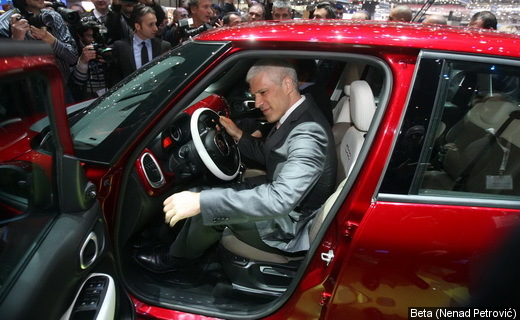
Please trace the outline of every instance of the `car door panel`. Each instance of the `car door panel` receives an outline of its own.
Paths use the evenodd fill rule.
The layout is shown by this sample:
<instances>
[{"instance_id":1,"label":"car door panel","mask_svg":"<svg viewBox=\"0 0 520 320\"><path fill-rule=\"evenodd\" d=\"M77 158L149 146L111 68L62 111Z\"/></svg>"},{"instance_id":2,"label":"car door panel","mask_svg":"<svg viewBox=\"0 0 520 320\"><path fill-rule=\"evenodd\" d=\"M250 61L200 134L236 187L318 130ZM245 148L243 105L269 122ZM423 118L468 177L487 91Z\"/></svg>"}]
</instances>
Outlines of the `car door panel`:
<instances>
[{"instance_id":1,"label":"car door panel","mask_svg":"<svg viewBox=\"0 0 520 320\"><path fill-rule=\"evenodd\" d=\"M27 42L13 43L0 43L0 89L2 96L0 107L9 109L11 113L20 117L27 125L0 132L3 141L7 143L11 136L26 137L36 137L29 124L41 120L47 113L50 126L37 135L52 146L47 152L39 150L39 143L17 144L18 149L13 151L21 160L3 158L0 167L3 178L0 182L0 313L2 319L95 319L96 314L98 319L118 319L133 318L133 306L118 281L106 223L100 203L97 199L94 185L87 180L80 161L74 157L63 96L63 88L59 71L54 62L51 49L46 45ZM92 309L94 314L79 314L74 307L75 298L81 296L82 285L94 277L106 279L106 284ZM19 52L24 52L24 57L18 57ZM88 291L89 298L96 293Z\"/></svg>"}]
</instances>

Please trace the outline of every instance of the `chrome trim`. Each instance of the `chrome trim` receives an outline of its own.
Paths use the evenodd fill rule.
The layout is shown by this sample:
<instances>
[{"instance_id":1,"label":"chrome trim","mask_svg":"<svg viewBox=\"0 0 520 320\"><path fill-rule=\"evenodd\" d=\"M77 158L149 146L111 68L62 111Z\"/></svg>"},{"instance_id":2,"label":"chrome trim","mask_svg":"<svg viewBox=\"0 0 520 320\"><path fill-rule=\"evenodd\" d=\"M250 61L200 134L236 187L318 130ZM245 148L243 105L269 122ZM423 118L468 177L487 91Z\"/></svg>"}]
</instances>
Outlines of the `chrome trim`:
<instances>
[{"instance_id":1,"label":"chrome trim","mask_svg":"<svg viewBox=\"0 0 520 320\"><path fill-rule=\"evenodd\" d=\"M98 256L99 248L98 240L97 235L93 232L91 232L86 239L81 248L79 257L80 259L80 268L84 270L91 266L94 263ZM85 251L91 240L94 244L94 253L90 260L86 261L84 259Z\"/></svg>"},{"instance_id":2,"label":"chrome trim","mask_svg":"<svg viewBox=\"0 0 520 320\"><path fill-rule=\"evenodd\" d=\"M143 170L143 172L146 178L148 183L154 188L159 188L165 185L166 182L163 174L158 162L152 154L148 152L144 152L139 161ZM144 163L144 157L148 155L149 156L157 168L160 176L160 180L157 182L152 182L146 170Z\"/></svg>"}]
</instances>

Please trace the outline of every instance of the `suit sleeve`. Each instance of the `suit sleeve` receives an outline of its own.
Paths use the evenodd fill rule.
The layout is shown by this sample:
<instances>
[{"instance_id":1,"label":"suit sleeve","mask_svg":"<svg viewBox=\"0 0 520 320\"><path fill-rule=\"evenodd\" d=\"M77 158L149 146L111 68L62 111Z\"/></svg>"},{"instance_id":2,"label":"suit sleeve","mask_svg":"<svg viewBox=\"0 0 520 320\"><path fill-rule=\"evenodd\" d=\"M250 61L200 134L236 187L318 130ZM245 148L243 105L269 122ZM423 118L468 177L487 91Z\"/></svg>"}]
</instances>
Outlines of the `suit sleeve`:
<instances>
[{"instance_id":1,"label":"suit sleeve","mask_svg":"<svg viewBox=\"0 0 520 320\"><path fill-rule=\"evenodd\" d=\"M246 157L250 159L254 160L261 164L265 166L266 162L265 155L263 145L263 140L255 138L248 134L244 133L237 145L241 154Z\"/></svg>"},{"instance_id":2,"label":"suit sleeve","mask_svg":"<svg viewBox=\"0 0 520 320\"><path fill-rule=\"evenodd\" d=\"M288 136L282 148L287 148L287 161L281 164L273 182L261 185L252 189L237 191L233 189L214 189L202 191L200 197L202 218L205 225L230 224L266 220L288 215L308 193L319 179L324 169L328 140L325 130L315 122L305 122L295 127Z\"/></svg>"}]
</instances>

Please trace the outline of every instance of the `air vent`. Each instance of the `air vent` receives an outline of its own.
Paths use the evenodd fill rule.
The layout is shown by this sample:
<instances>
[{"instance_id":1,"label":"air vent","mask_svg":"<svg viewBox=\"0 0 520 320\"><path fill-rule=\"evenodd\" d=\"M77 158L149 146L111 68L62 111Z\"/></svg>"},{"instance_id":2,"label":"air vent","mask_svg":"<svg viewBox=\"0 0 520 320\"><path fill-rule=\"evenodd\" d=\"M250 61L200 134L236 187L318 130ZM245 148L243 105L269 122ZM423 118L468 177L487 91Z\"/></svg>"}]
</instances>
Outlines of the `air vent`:
<instances>
[{"instance_id":1,"label":"air vent","mask_svg":"<svg viewBox=\"0 0 520 320\"><path fill-rule=\"evenodd\" d=\"M153 156L149 153L144 153L141 158L141 165L144 171L147 180L150 185L155 188L160 188L165 184L165 180L159 165Z\"/></svg>"}]
</instances>

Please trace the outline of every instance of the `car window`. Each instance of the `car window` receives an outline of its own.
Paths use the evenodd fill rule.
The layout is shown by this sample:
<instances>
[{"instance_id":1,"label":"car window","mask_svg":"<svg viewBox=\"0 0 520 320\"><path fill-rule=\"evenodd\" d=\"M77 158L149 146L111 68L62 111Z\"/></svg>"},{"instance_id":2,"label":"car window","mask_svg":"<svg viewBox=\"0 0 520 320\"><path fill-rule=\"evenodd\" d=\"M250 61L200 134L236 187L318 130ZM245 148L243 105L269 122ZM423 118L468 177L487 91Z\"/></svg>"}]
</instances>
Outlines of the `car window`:
<instances>
[{"instance_id":1,"label":"car window","mask_svg":"<svg viewBox=\"0 0 520 320\"><path fill-rule=\"evenodd\" d=\"M45 105L50 102L49 78L36 71L19 76L11 75L0 78L0 188L0 300L2 300L9 287L26 261L30 258L37 244L44 235L56 215L57 210L53 210L54 205L52 194L52 160L50 156L46 159L40 155L34 154L28 141L33 134L29 128L33 122L44 116Z\"/></svg>"},{"instance_id":2,"label":"car window","mask_svg":"<svg viewBox=\"0 0 520 320\"><path fill-rule=\"evenodd\" d=\"M464 60L423 58L418 69L413 91L410 97L407 110L392 158L381 188L382 192L403 194L444 196L515 200L520 194L520 85L520 67L496 60L487 62L477 59Z\"/></svg>"},{"instance_id":3,"label":"car window","mask_svg":"<svg viewBox=\"0 0 520 320\"><path fill-rule=\"evenodd\" d=\"M149 117L154 115L164 107L190 80L197 76L202 68L218 55L214 54L225 47L225 43L198 44L194 43L189 43L177 48L155 63L150 64L112 89L109 93L101 97L72 119L71 133L73 137L76 155L89 160L104 162L109 162L119 149L135 134L139 132L138 128Z\"/></svg>"}]
</instances>

